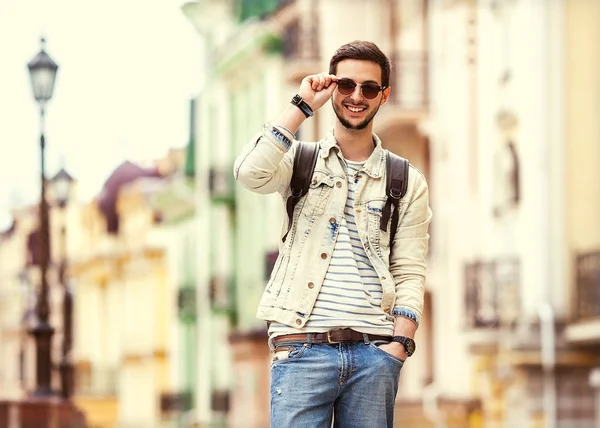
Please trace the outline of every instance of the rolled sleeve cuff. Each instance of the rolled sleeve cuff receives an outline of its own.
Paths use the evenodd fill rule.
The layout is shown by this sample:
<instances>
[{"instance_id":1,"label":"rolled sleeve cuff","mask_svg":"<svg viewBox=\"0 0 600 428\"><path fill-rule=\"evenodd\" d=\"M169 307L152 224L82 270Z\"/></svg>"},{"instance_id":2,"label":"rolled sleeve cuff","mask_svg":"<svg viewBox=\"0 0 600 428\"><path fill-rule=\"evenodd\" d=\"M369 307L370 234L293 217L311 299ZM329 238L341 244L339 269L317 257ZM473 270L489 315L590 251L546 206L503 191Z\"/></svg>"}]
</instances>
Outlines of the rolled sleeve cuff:
<instances>
[{"instance_id":1,"label":"rolled sleeve cuff","mask_svg":"<svg viewBox=\"0 0 600 428\"><path fill-rule=\"evenodd\" d=\"M415 323L418 326L420 322L420 317L418 313L412 309L405 307L395 307L392 311L392 315L398 317L403 317L409 319Z\"/></svg>"},{"instance_id":2,"label":"rolled sleeve cuff","mask_svg":"<svg viewBox=\"0 0 600 428\"><path fill-rule=\"evenodd\" d=\"M284 132L273 126L269 124L266 124L263 130L263 138L273 144L283 152L287 152L290 148L292 144L292 140L286 136Z\"/></svg>"}]
</instances>

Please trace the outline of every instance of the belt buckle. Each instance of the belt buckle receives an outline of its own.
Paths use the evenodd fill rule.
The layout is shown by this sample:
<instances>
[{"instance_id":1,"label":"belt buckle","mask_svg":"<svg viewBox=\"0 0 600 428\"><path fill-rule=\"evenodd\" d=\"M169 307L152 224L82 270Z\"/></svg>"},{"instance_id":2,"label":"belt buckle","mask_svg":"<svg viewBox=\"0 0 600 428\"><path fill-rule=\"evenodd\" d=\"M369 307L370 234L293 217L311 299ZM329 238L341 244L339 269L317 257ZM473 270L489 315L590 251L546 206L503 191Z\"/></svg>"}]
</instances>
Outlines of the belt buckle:
<instances>
[{"instance_id":1,"label":"belt buckle","mask_svg":"<svg viewBox=\"0 0 600 428\"><path fill-rule=\"evenodd\" d=\"M337 341L333 341L331 338L331 334L332 330L328 330L330 331L327 331L327 340L329 344L338 344L341 343Z\"/></svg>"}]
</instances>

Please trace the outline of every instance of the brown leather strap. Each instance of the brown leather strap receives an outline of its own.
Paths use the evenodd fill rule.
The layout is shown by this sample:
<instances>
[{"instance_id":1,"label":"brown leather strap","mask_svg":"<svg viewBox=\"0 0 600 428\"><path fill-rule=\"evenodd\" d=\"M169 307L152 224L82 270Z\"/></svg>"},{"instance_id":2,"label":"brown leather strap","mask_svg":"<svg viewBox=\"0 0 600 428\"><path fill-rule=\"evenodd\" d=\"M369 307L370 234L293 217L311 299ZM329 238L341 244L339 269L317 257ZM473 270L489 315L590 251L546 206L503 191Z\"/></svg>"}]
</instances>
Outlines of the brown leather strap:
<instances>
[{"instance_id":1,"label":"brown leather strap","mask_svg":"<svg viewBox=\"0 0 600 428\"><path fill-rule=\"evenodd\" d=\"M364 334L350 329L338 329L323 333L290 334L279 336L273 339L273 346L289 343L304 343L327 344L333 344L347 342L356 342L364 340ZM391 336L373 335L367 334L368 341L391 341Z\"/></svg>"}]
</instances>

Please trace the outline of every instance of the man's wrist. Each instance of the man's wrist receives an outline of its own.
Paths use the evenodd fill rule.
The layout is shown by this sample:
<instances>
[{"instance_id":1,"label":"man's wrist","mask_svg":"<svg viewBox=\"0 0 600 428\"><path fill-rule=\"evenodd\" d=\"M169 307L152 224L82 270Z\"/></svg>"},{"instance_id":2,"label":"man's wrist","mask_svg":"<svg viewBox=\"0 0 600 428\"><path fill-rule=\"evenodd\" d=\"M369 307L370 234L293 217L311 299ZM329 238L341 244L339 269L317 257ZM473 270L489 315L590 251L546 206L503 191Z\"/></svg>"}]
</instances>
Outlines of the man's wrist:
<instances>
[{"instance_id":1,"label":"man's wrist","mask_svg":"<svg viewBox=\"0 0 600 428\"><path fill-rule=\"evenodd\" d=\"M291 99L291 104L295 106L303 113L306 118L312 117L314 113L312 107L298 94L297 94Z\"/></svg>"},{"instance_id":2,"label":"man's wrist","mask_svg":"<svg viewBox=\"0 0 600 428\"><path fill-rule=\"evenodd\" d=\"M394 355L398 356L400 359L405 360L409 357L408 353L407 353L406 349L402 343L394 342L393 341L388 344L388 351L389 351Z\"/></svg>"},{"instance_id":3,"label":"man's wrist","mask_svg":"<svg viewBox=\"0 0 600 428\"><path fill-rule=\"evenodd\" d=\"M406 349L404 345L401 343L392 341L388 344L393 348L397 349L401 349L402 351L402 352L406 353Z\"/></svg>"},{"instance_id":4,"label":"man's wrist","mask_svg":"<svg viewBox=\"0 0 600 428\"><path fill-rule=\"evenodd\" d=\"M295 134L299 128L306 118L302 112L295 106L288 103L285 108L276 119L271 122L273 126L281 126L291 133Z\"/></svg>"}]
</instances>

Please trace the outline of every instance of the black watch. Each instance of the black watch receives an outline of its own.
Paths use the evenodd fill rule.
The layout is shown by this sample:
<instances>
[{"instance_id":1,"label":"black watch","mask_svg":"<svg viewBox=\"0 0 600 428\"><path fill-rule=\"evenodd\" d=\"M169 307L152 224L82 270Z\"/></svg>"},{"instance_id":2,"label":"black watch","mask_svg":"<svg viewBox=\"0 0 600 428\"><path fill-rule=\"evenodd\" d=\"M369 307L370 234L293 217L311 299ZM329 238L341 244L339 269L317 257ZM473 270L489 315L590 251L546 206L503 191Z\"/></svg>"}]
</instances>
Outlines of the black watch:
<instances>
[{"instance_id":1,"label":"black watch","mask_svg":"<svg viewBox=\"0 0 600 428\"><path fill-rule=\"evenodd\" d=\"M394 336L393 335L392 342L396 342L400 343L404 346L406 353L409 357L413 355L416 349L416 344L414 340L410 338L403 336Z\"/></svg>"},{"instance_id":2,"label":"black watch","mask_svg":"<svg viewBox=\"0 0 600 428\"><path fill-rule=\"evenodd\" d=\"M303 99L299 94L297 94L292 98L291 103L292 104L298 107L304 114L307 118L313 116L313 111L311 108Z\"/></svg>"}]
</instances>

